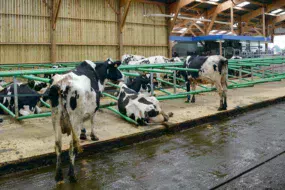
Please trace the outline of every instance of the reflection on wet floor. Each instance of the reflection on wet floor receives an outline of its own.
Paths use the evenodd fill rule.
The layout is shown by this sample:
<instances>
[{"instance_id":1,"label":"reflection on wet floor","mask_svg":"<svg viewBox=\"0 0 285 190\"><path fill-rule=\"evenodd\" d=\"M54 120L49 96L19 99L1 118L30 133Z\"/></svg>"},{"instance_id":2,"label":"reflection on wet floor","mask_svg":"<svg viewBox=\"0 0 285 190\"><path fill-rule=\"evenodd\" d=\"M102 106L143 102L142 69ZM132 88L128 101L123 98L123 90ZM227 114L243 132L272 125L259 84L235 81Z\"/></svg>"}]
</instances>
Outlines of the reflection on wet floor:
<instances>
[{"instance_id":1,"label":"reflection on wet floor","mask_svg":"<svg viewBox=\"0 0 285 190\"><path fill-rule=\"evenodd\" d=\"M284 104L280 104L268 108L248 113L239 117L213 124L208 124L178 133L166 135L160 138L155 139L118 149L94 155L76 162L76 171L79 181L77 184L69 184L67 176L67 165L65 168L64 173L66 177L66 183L60 186L56 186L54 180L54 167L49 167L24 174L7 177L0 179L0 189L113 189L208 189L226 178L239 172L268 155L284 149L285 133L285 109Z\"/></svg>"}]
</instances>

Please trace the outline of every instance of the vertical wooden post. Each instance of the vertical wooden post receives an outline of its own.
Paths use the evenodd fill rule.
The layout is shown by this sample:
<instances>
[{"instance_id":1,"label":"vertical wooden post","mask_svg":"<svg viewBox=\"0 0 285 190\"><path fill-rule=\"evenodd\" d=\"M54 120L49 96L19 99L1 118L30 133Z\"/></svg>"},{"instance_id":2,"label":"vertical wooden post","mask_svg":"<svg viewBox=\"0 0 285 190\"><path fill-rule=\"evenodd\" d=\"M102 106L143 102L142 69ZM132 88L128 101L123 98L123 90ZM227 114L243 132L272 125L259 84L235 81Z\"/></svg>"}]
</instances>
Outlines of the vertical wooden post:
<instances>
[{"instance_id":1,"label":"vertical wooden post","mask_svg":"<svg viewBox=\"0 0 285 190\"><path fill-rule=\"evenodd\" d=\"M56 31L54 27L54 22L53 18L54 18L56 13L55 8L56 10L55 1L55 0L50 1L52 2L50 17L50 33L51 47L50 51L51 55L49 56L51 56L50 61L51 59L51 63L56 63L56 50L57 52L56 47L57 49L56 44Z\"/></svg>"},{"instance_id":2,"label":"vertical wooden post","mask_svg":"<svg viewBox=\"0 0 285 190\"><path fill-rule=\"evenodd\" d=\"M118 24L117 22L118 30L117 28L118 38L118 58L120 61L122 54L123 56L123 34L121 30L122 18L121 12L122 14L121 8L121 4L120 2L122 1L117 1L119 2L119 6L118 6L119 8L117 18Z\"/></svg>"},{"instance_id":3,"label":"vertical wooden post","mask_svg":"<svg viewBox=\"0 0 285 190\"><path fill-rule=\"evenodd\" d=\"M262 23L263 29L263 33L262 33L265 38L266 36L266 28L265 23L266 25L265 20L265 9L263 6L262 11Z\"/></svg>"},{"instance_id":4,"label":"vertical wooden post","mask_svg":"<svg viewBox=\"0 0 285 190\"><path fill-rule=\"evenodd\" d=\"M171 20L169 18L165 18L168 19L167 24L168 22L167 30L167 34L168 50L168 57L171 58L172 56L172 45L170 40L169 39L170 36L172 32L171 29ZM169 14L170 14L170 9L169 5L166 5L166 13Z\"/></svg>"},{"instance_id":5,"label":"vertical wooden post","mask_svg":"<svg viewBox=\"0 0 285 190\"><path fill-rule=\"evenodd\" d=\"M234 34L234 25L233 27L234 23L234 16L233 7L233 3L231 3L231 10L230 8L231 16L231 33Z\"/></svg>"}]
</instances>

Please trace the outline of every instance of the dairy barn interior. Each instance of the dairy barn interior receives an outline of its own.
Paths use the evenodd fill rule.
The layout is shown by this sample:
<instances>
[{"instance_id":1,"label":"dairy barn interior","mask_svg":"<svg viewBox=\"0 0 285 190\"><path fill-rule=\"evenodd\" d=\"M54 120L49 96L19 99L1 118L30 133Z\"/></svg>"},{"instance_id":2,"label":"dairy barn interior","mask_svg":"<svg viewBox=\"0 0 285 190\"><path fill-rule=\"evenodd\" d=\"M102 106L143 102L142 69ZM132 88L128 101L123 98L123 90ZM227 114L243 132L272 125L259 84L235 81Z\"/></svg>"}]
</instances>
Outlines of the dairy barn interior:
<instances>
[{"instance_id":1,"label":"dairy barn interior","mask_svg":"<svg viewBox=\"0 0 285 190\"><path fill-rule=\"evenodd\" d=\"M0 0L0 189L284 189L285 153L284 141L285 137L285 6L285 0Z\"/></svg>"}]
</instances>

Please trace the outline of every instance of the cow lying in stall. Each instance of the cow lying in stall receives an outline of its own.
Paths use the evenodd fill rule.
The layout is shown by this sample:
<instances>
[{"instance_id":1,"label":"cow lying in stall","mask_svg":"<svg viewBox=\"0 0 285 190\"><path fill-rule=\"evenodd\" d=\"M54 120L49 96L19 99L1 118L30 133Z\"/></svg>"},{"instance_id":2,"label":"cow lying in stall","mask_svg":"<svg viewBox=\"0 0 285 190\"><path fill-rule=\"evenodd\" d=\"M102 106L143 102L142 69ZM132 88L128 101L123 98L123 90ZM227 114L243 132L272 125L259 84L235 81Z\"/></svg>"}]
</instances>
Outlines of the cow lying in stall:
<instances>
[{"instance_id":1,"label":"cow lying in stall","mask_svg":"<svg viewBox=\"0 0 285 190\"><path fill-rule=\"evenodd\" d=\"M35 95L33 96L19 96L18 99L18 105L19 115L24 116L26 116L32 114L36 114L41 112L40 107L39 109L37 105L40 99L40 95L29 87L28 84L24 84L18 83L17 86L17 93L20 95L24 94ZM14 113L15 113L15 110L14 97L10 95L14 95L14 82L7 87L0 91L0 103L1 103ZM0 114L5 114L5 110L0 109Z\"/></svg>"},{"instance_id":2,"label":"cow lying in stall","mask_svg":"<svg viewBox=\"0 0 285 190\"><path fill-rule=\"evenodd\" d=\"M172 113L166 114L162 111L159 101L154 97L148 97L142 94L139 94L135 91L127 87L124 83L120 83L120 90L118 102L118 108L120 112L121 113L129 117L138 122L139 125L147 125L151 123L154 124L163 124L169 120L169 118L173 115Z\"/></svg>"},{"instance_id":3,"label":"cow lying in stall","mask_svg":"<svg viewBox=\"0 0 285 190\"><path fill-rule=\"evenodd\" d=\"M123 57L128 61L124 61L129 65L135 65L152 64L160 64L167 63L182 62L178 57L170 58L170 59L163 56L152 56L147 58L143 58L143 56L133 55L124 55ZM161 77L161 75L160 73L156 73L156 77L159 78ZM161 87L161 82L158 82L158 86Z\"/></svg>"},{"instance_id":4,"label":"cow lying in stall","mask_svg":"<svg viewBox=\"0 0 285 190\"><path fill-rule=\"evenodd\" d=\"M48 88L49 84L48 84L44 82L32 80L28 80L28 84L30 88L40 93L41 94L43 94ZM50 79L56 74L44 74L44 78L46 78ZM60 65L55 65L50 68L54 69L57 69L63 67Z\"/></svg>"},{"instance_id":5,"label":"cow lying in stall","mask_svg":"<svg viewBox=\"0 0 285 190\"><path fill-rule=\"evenodd\" d=\"M184 64L184 68L198 69L199 72L190 71L184 72L186 71L179 72L183 75L186 82L187 92L190 92L190 84L191 82L192 90L196 90L197 83L209 82L215 85L216 88L220 97L220 106L217 110L227 110L227 82L228 64L228 60L222 56L216 55L210 56L188 56ZM195 101L195 95L193 94L191 101L193 104ZM190 102L190 95L188 95L186 102Z\"/></svg>"},{"instance_id":6,"label":"cow lying in stall","mask_svg":"<svg viewBox=\"0 0 285 190\"><path fill-rule=\"evenodd\" d=\"M145 94L146 96L150 96L151 90L150 82L150 78L145 75L140 75L133 79L129 79L131 80L127 83L127 87L135 91L135 92Z\"/></svg>"},{"instance_id":7,"label":"cow lying in stall","mask_svg":"<svg viewBox=\"0 0 285 190\"><path fill-rule=\"evenodd\" d=\"M137 61L145 59L145 57L144 56L136 55L125 54L124 56L123 54L121 61L122 59L122 63L129 65L129 62Z\"/></svg>"},{"instance_id":8,"label":"cow lying in stall","mask_svg":"<svg viewBox=\"0 0 285 190\"><path fill-rule=\"evenodd\" d=\"M74 163L76 154L81 151L78 136L82 128L83 130L83 121L90 119L91 121L91 140L99 140L95 135L95 115L100 105L100 95L104 88L105 80L108 79L115 81L122 80L123 76L118 68L121 62L114 62L109 59L107 61L99 63L94 63L91 61L87 60L83 62L70 72L52 77L53 82L50 88L49 97L52 108L52 121L55 133L55 149L57 156L56 174L55 179L58 183L63 180L63 176L61 164L61 160L62 134L71 135L69 154L70 158L70 165L68 174L70 181L76 181L74 170Z\"/></svg>"}]
</instances>

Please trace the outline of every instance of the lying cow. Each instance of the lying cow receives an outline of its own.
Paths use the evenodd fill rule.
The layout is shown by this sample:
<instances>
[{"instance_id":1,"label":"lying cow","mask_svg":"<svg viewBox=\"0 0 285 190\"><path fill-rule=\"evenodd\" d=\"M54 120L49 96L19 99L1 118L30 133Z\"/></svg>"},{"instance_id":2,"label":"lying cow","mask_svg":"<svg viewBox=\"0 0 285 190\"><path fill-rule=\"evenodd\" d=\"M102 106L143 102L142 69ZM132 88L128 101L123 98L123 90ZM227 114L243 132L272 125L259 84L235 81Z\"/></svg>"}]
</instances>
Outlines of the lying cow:
<instances>
[{"instance_id":1,"label":"lying cow","mask_svg":"<svg viewBox=\"0 0 285 190\"><path fill-rule=\"evenodd\" d=\"M19 96L18 97L18 105L19 115L22 116L26 116L32 114L36 114L41 112L40 108L36 107L40 99L40 95L29 87L28 84L24 84L18 83L17 86L17 92ZM1 91L0 92L0 103L1 103L14 113L15 113L15 109L14 96L13 98L14 92L14 83L13 83ZM6 114L5 111L0 108L0 114ZM35 95L33 96L20 96L24 94Z\"/></svg>"},{"instance_id":2,"label":"lying cow","mask_svg":"<svg viewBox=\"0 0 285 190\"><path fill-rule=\"evenodd\" d=\"M129 62L134 61L138 61L146 58L144 56L136 55L135 55L126 54L122 56L122 63L129 65Z\"/></svg>"},{"instance_id":3,"label":"lying cow","mask_svg":"<svg viewBox=\"0 0 285 190\"><path fill-rule=\"evenodd\" d=\"M171 113L168 115L163 112L160 105L159 101L154 97L148 97L142 94L139 94L135 91L127 87L124 83L120 83L120 90L118 102L118 108L120 112L121 113L131 118L139 123L139 125L147 125L151 123L159 124L163 124L164 122L168 121L170 116L171 116Z\"/></svg>"},{"instance_id":4,"label":"lying cow","mask_svg":"<svg viewBox=\"0 0 285 190\"><path fill-rule=\"evenodd\" d=\"M137 77L133 79L132 79L127 83L127 87L135 91L135 92L144 94L148 96L150 95L151 90L150 81L150 77L149 79L146 75L142 75Z\"/></svg>"},{"instance_id":5,"label":"lying cow","mask_svg":"<svg viewBox=\"0 0 285 190\"><path fill-rule=\"evenodd\" d=\"M184 68L198 69L200 71L196 72L192 71L183 72L179 72L183 75L186 82L187 92L190 92L190 82L194 91L196 88L197 83L205 82L207 83L208 82L214 84L217 89L218 92L220 97L220 106L217 110L226 110L227 108L227 82L228 64L228 60L222 56L217 55L213 55L211 56L188 56L185 62L184 63ZM193 103L195 102L195 95L193 95L191 101ZM190 102L190 95L187 96L187 101L185 102Z\"/></svg>"},{"instance_id":6,"label":"lying cow","mask_svg":"<svg viewBox=\"0 0 285 190\"><path fill-rule=\"evenodd\" d=\"M55 75L52 79L53 81L49 91L49 97L52 108L52 121L55 132L55 148L57 156L56 174L55 179L58 183L63 180L61 161L62 139L62 134L71 135L69 154L70 158L70 165L68 174L70 181L76 181L74 170L74 163L76 154L81 151L78 136L82 128L83 130L83 121L90 119L91 121L91 140L99 140L95 135L95 114L100 105L100 95L104 89L105 80L108 79L115 81L122 80L123 76L118 68L121 62L114 62L109 59L106 62L94 63L91 61L87 60L78 65L73 71L60 75ZM85 134L81 134L83 137Z\"/></svg>"}]
</instances>

